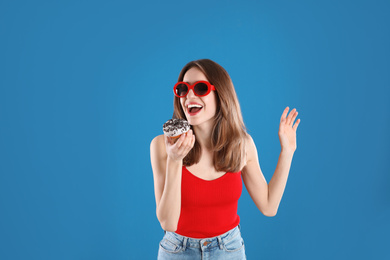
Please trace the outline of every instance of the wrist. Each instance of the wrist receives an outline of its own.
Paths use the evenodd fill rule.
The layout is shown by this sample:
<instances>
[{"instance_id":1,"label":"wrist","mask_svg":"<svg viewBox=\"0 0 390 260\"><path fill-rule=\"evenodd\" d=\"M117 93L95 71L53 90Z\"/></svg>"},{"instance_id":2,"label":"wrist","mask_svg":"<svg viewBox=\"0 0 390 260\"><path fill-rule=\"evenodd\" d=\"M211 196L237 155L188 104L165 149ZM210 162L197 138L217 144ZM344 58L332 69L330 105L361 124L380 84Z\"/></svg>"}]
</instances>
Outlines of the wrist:
<instances>
[{"instance_id":1,"label":"wrist","mask_svg":"<svg viewBox=\"0 0 390 260\"><path fill-rule=\"evenodd\" d=\"M181 166L183 162L184 161L180 158L174 159L176 158L171 158L169 155L167 158L167 163L169 163L171 165L176 165Z\"/></svg>"},{"instance_id":2,"label":"wrist","mask_svg":"<svg viewBox=\"0 0 390 260\"><path fill-rule=\"evenodd\" d=\"M295 149L290 149L282 148L281 151L282 154L290 155L293 156L295 152Z\"/></svg>"}]
</instances>

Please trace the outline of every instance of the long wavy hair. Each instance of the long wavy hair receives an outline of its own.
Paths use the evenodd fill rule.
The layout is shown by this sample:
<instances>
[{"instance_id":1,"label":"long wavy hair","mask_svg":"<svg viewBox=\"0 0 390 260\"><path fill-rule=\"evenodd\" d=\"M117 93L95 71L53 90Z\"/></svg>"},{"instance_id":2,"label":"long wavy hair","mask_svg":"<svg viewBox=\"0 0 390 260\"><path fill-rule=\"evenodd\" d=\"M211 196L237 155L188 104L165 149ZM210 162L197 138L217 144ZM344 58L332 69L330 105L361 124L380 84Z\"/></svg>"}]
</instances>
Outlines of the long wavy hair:
<instances>
[{"instance_id":1,"label":"long wavy hair","mask_svg":"<svg viewBox=\"0 0 390 260\"><path fill-rule=\"evenodd\" d=\"M183 80L185 74L190 68L195 67L202 71L210 83L215 86L217 99L217 109L212 130L211 139L211 146L213 153L213 159L214 167L217 171L234 172L238 172L242 170L242 162L246 159L245 148L245 139L247 131L243 121L240 105L230 76L224 68L215 62L209 59L199 59L186 64L181 71L178 78L178 82ZM196 140L194 146L183 160L183 165L190 166L199 162L201 154L201 146ZM178 97L174 96L174 109L173 118L179 118L186 119L186 117Z\"/></svg>"}]
</instances>

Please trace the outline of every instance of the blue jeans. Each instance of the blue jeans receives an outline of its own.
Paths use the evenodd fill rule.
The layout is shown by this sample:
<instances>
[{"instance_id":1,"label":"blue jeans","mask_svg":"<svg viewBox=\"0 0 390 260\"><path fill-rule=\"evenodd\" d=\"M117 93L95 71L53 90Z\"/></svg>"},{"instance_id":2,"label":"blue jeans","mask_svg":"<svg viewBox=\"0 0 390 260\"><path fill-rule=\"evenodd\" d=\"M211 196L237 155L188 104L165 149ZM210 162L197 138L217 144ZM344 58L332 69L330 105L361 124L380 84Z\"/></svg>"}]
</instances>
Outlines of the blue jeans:
<instances>
[{"instance_id":1,"label":"blue jeans","mask_svg":"<svg viewBox=\"0 0 390 260\"><path fill-rule=\"evenodd\" d=\"M239 225L229 231L219 236L210 238L199 239L182 236L174 232L165 231L165 235L159 244L158 260L173 260L177 259L184 260L191 260L220 259L227 260L232 259L237 260L246 259L244 242L241 236L240 225Z\"/></svg>"}]
</instances>

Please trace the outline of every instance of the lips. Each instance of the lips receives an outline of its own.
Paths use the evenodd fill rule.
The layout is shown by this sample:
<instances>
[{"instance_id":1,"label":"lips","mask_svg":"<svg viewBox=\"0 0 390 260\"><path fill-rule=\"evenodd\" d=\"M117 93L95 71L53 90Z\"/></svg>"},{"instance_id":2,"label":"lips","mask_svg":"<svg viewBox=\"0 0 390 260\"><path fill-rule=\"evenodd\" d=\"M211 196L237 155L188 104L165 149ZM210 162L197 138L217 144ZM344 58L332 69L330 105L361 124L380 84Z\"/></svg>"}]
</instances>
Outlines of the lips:
<instances>
[{"instance_id":1,"label":"lips","mask_svg":"<svg viewBox=\"0 0 390 260\"><path fill-rule=\"evenodd\" d=\"M197 103L193 102L190 102L186 105L187 109L187 113L191 116L193 116L199 113L203 108L203 106Z\"/></svg>"},{"instance_id":2,"label":"lips","mask_svg":"<svg viewBox=\"0 0 390 260\"><path fill-rule=\"evenodd\" d=\"M191 116L193 116L199 113L203 108L203 107L201 108L189 108L187 109L187 113Z\"/></svg>"}]
</instances>

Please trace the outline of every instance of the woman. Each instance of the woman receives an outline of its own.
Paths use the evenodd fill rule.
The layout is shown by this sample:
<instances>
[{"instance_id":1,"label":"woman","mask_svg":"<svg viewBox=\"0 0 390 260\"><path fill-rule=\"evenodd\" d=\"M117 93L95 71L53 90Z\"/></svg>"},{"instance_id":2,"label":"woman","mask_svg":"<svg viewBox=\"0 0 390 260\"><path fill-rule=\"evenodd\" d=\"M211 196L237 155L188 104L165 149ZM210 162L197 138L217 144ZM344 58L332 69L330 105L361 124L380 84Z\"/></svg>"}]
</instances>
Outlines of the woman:
<instances>
[{"instance_id":1,"label":"woman","mask_svg":"<svg viewBox=\"0 0 390 260\"><path fill-rule=\"evenodd\" d=\"M261 171L255 144L244 125L238 100L230 76L220 65L208 59L202 59L187 63L180 73L177 83L174 88L174 118L186 119L192 128L175 142L165 135L159 135L152 140L150 148L155 192L157 217L165 233L159 247L158 259L246 259L244 242L241 236L237 207L237 203L242 191L241 177L252 199L260 211L267 216L275 216L284 191L293 155L296 149L296 132L300 119L293 125L298 113L294 108L287 117L289 107L285 109L282 114L278 133L282 148L274 175L268 185Z\"/></svg>"}]
</instances>

